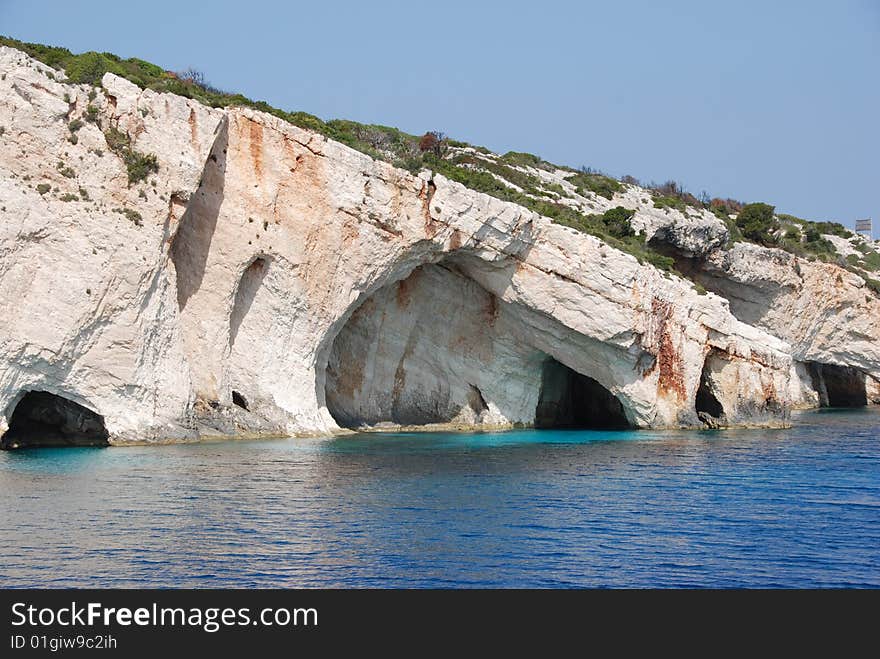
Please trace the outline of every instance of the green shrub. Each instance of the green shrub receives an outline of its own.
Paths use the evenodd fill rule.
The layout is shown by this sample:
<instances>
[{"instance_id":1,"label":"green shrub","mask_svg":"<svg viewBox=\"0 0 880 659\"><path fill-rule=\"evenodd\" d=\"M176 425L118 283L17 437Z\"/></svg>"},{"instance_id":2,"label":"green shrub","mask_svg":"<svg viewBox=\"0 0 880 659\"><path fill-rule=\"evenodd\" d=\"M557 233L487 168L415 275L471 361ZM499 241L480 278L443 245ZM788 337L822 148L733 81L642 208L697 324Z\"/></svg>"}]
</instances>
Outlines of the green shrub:
<instances>
[{"instance_id":1,"label":"green shrub","mask_svg":"<svg viewBox=\"0 0 880 659\"><path fill-rule=\"evenodd\" d=\"M669 196L661 196L654 198L654 207L662 209L667 208L673 208L683 212L686 210L687 206L684 200L677 197Z\"/></svg>"},{"instance_id":2,"label":"green shrub","mask_svg":"<svg viewBox=\"0 0 880 659\"><path fill-rule=\"evenodd\" d=\"M617 238L624 238L630 236L634 236L635 232L632 227L630 220L636 214L634 210L625 208L621 206L616 207L608 210L601 216L604 224L611 235Z\"/></svg>"},{"instance_id":3,"label":"green shrub","mask_svg":"<svg viewBox=\"0 0 880 659\"><path fill-rule=\"evenodd\" d=\"M66 193L59 198L63 202L79 201L79 196L75 194L70 193Z\"/></svg>"},{"instance_id":4,"label":"green shrub","mask_svg":"<svg viewBox=\"0 0 880 659\"><path fill-rule=\"evenodd\" d=\"M130 148L130 139L128 135L113 126L104 131L105 140L107 143L109 149L115 153L119 154L126 149Z\"/></svg>"},{"instance_id":5,"label":"green shrub","mask_svg":"<svg viewBox=\"0 0 880 659\"><path fill-rule=\"evenodd\" d=\"M576 186L578 194L585 196L585 191L589 191L610 200L616 192L622 191L623 187L618 181L602 174L582 171L567 179Z\"/></svg>"},{"instance_id":6,"label":"green shrub","mask_svg":"<svg viewBox=\"0 0 880 659\"><path fill-rule=\"evenodd\" d=\"M712 203L722 201L717 199L713 200L704 191L699 199L684 189L682 185L673 180L669 180L662 184L651 183L648 187L652 190L653 195L655 199L655 207L660 208L674 208L686 213L688 206L698 208L711 207Z\"/></svg>"},{"instance_id":7,"label":"green shrub","mask_svg":"<svg viewBox=\"0 0 880 659\"><path fill-rule=\"evenodd\" d=\"M157 157L153 154L146 154L130 149L122 156L128 171L128 181L129 185L146 179L150 174L158 172L159 168Z\"/></svg>"},{"instance_id":8,"label":"green shrub","mask_svg":"<svg viewBox=\"0 0 880 659\"><path fill-rule=\"evenodd\" d=\"M806 250L815 254L822 260L827 262L838 261L839 255L834 244L824 238L821 238L817 241L806 241L803 246Z\"/></svg>"},{"instance_id":9,"label":"green shrub","mask_svg":"<svg viewBox=\"0 0 880 659\"><path fill-rule=\"evenodd\" d=\"M501 160L510 165L523 167L546 168L548 167L548 163L544 162L540 157L529 153L521 152L515 152L511 151L501 156Z\"/></svg>"},{"instance_id":10,"label":"green shrub","mask_svg":"<svg viewBox=\"0 0 880 659\"><path fill-rule=\"evenodd\" d=\"M99 84L104 74L112 68L112 64L108 61L104 55L94 52L88 52L71 59L65 66L68 77L71 82L78 83L84 83L94 85Z\"/></svg>"},{"instance_id":11,"label":"green shrub","mask_svg":"<svg viewBox=\"0 0 880 659\"><path fill-rule=\"evenodd\" d=\"M554 183L549 183L542 181L540 184L543 189L549 192L555 193L560 196L564 196L565 192L564 188L560 184Z\"/></svg>"},{"instance_id":12,"label":"green shrub","mask_svg":"<svg viewBox=\"0 0 880 659\"><path fill-rule=\"evenodd\" d=\"M73 56L68 49L58 47L48 46L40 44L28 43L5 37L0 37L0 44L21 50L36 59L53 68L62 68L62 63Z\"/></svg>"},{"instance_id":13,"label":"green shrub","mask_svg":"<svg viewBox=\"0 0 880 659\"><path fill-rule=\"evenodd\" d=\"M84 116L87 121L91 123L97 123L99 114L99 111L97 107L89 104L86 109Z\"/></svg>"},{"instance_id":14,"label":"green shrub","mask_svg":"<svg viewBox=\"0 0 880 659\"><path fill-rule=\"evenodd\" d=\"M132 209L128 208L114 208L114 212L124 215L128 220L132 222L137 226L142 226L142 216L136 211Z\"/></svg>"},{"instance_id":15,"label":"green shrub","mask_svg":"<svg viewBox=\"0 0 880 659\"><path fill-rule=\"evenodd\" d=\"M776 241L770 233L778 227L774 215L775 208L769 204L761 203L751 203L745 205L736 218L736 224L745 238L764 245L774 245Z\"/></svg>"},{"instance_id":16,"label":"green shrub","mask_svg":"<svg viewBox=\"0 0 880 659\"><path fill-rule=\"evenodd\" d=\"M521 188L524 193L536 196L541 196L540 188L542 184L540 178L521 171L501 162L483 159L467 154L463 154L455 157L452 161L456 165L467 165L488 171L505 180ZM445 162L441 159L432 158L430 163ZM497 182L506 188L503 183Z\"/></svg>"},{"instance_id":17,"label":"green shrub","mask_svg":"<svg viewBox=\"0 0 880 659\"><path fill-rule=\"evenodd\" d=\"M69 122L68 128L71 133L74 133L81 129L83 125L83 121L78 118Z\"/></svg>"},{"instance_id":18,"label":"green shrub","mask_svg":"<svg viewBox=\"0 0 880 659\"><path fill-rule=\"evenodd\" d=\"M144 180L151 174L159 171L159 166L157 158L154 154L144 154L131 148L131 141L129 136L111 125L104 133L108 147L122 159L127 168L129 185Z\"/></svg>"},{"instance_id":19,"label":"green shrub","mask_svg":"<svg viewBox=\"0 0 880 659\"><path fill-rule=\"evenodd\" d=\"M44 195L51 190L51 185L46 183L41 183L36 186L37 191L40 195Z\"/></svg>"},{"instance_id":20,"label":"green shrub","mask_svg":"<svg viewBox=\"0 0 880 659\"><path fill-rule=\"evenodd\" d=\"M781 223L789 225L778 243L779 247L799 256L810 255L823 261L830 262L836 261L839 256L833 244L822 236L828 234L848 238L854 235L841 224L832 222L815 222L807 220L788 214L778 214L777 218ZM847 257L846 262L854 266L851 260ZM860 246L856 244L855 249L861 251Z\"/></svg>"},{"instance_id":21,"label":"green shrub","mask_svg":"<svg viewBox=\"0 0 880 659\"><path fill-rule=\"evenodd\" d=\"M655 251L646 250L639 261L644 260L661 270L671 272L675 272L683 277L681 274L676 272L674 268L675 262L673 258L661 254Z\"/></svg>"},{"instance_id":22,"label":"green shrub","mask_svg":"<svg viewBox=\"0 0 880 659\"><path fill-rule=\"evenodd\" d=\"M823 221L821 222L814 222L812 223L820 233L832 235L845 238L851 238L854 234L841 224L840 223Z\"/></svg>"},{"instance_id":23,"label":"green shrub","mask_svg":"<svg viewBox=\"0 0 880 659\"><path fill-rule=\"evenodd\" d=\"M710 211L725 222L729 222L730 216L738 213L742 210L743 204L735 199L730 199L712 198L709 202L709 207Z\"/></svg>"},{"instance_id":24,"label":"green shrub","mask_svg":"<svg viewBox=\"0 0 880 659\"><path fill-rule=\"evenodd\" d=\"M644 236L634 235L624 229L621 233L628 234L623 237L614 237L605 221L605 214L585 215L570 207L544 198L536 199L519 192L505 185L488 172L465 167L448 159L426 158L425 164L436 172L467 187L523 206L560 224L600 238L612 246L633 255L642 263L649 263L662 270L674 273L674 259L659 253L645 243ZM627 209L617 210L612 208L609 224L616 225L624 214L631 216L634 212Z\"/></svg>"},{"instance_id":25,"label":"green shrub","mask_svg":"<svg viewBox=\"0 0 880 659\"><path fill-rule=\"evenodd\" d=\"M779 213L777 217L780 222L790 224L805 225L810 223L809 221L789 214Z\"/></svg>"},{"instance_id":26,"label":"green shrub","mask_svg":"<svg viewBox=\"0 0 880 659\"><path fill-rule=\"evenodd\" d=\"M863 257L863 266L869 270L874 271L880 270L880 253L876 252L872 252Z\"/></svg>"},{"instance_id":27,"label":"green shrub","mask_svg":"<svg viewBox=\"0 0 880 659\"><path fill-rule=\"evenodd\" d=\"M864 277L866 284L870 290L874 292L875 294L880 295L880 281L870 278Z\"/></svg>"},{"instance_id":28,"label":"green shrub","mask_svg":"<svg viewBox=\"0 0 880 659\"><path fill-rule=\"evenodd\" d=\"M838 255L833 243L822 237L820 233L813 228L809 228L805 233L805 240L802 244L802 248L806 251L818 257L824 261L833 261Z\"/></svg>"}]
</instances>

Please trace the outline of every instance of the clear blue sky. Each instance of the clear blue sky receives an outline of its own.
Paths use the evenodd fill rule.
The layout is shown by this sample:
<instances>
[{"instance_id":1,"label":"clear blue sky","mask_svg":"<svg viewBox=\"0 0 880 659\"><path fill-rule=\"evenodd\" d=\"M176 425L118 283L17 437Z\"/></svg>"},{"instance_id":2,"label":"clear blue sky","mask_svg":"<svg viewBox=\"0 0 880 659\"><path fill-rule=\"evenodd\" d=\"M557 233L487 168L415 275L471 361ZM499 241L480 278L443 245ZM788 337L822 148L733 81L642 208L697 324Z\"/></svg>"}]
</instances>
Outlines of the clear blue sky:
<instances>
[{"instance_id":1,"label":"clear blue sky","mask_svg":"<svg viewBox=\"0 0 880 659\"><path fill-rule=\"evenodd\" d=\"M615 175L631 174L645 181L676 179L692 191L776 204L778 210L814 219L835 219L851 226L856 218L871 217L880 222L880 0L691 2L681 1L561 2L556 0L489 2L291 1L136 2L0 0L0 34L67 47L74 51L95 50L140 57L170 69L199 68L212 84L283 108L394 126L417 135L431 129L499 151L530 151L557 163L594 166Z\"/></svg>"}]
</instances>

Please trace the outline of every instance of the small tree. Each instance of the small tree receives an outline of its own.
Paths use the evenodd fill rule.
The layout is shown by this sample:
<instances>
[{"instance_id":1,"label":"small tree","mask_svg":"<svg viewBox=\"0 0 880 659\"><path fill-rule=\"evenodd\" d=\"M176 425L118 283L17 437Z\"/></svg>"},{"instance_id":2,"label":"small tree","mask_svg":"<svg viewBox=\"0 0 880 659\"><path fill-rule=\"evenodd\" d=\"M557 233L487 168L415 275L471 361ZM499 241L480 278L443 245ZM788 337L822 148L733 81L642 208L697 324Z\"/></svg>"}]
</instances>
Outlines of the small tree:
<instances>
[{"instance_id":1,"label":"small tree","mask_svg":"<svg viewBox=\"0 0 880 659\"><path fill-rule=\"evenodd\" d=\"M206 79L204 73L191 67L183 71L178 73L177 76L180 80L196 85L203 88L207 86Z\"/></svg>"},{"instance_id":2,"label":"small tree","mask_svg":"<svg viewBox=\"0 0 880 659\"><path fill-rule=\"evenodd\" d=\"M822 236L818 229L813 226L807 226L805 233L805 238L807 242L811 242L815 243L819 242L822 238Z\"/></svg>"},{"instance_id":3,"label":"small tree","mask_svg":"<svg viewBox=\"0 0 880 659\"><path fill-rule=\"evenodd\" d=\"M753 203L744 205L737 217L736 224L745 238L766 245L771 245L776 242L771 233L776 227L774 216L775 207L764 203Z\"/></svg>"},{"instance_id":4,"label":"small tree","mask_svg":"<svg viewBox=\"0 0 880 659\"><path fill-rule=\"evenodd\" d=\"M635 234L630 221L635 214L634 210L625 208L621 206L616 207L608 210L602 215L602 219L610 234L617 238L624 238Z\"/></svg>"},{"instance_id":5,"label":"small tree","mask_svg":"<svg viewBox=\"0 0 880 659\"><path fill-rule=\"evenodd\" d=\"M655 188L662 196L678 197L682 190L681 186L675 181L670 179Z\"/></svg>"},{"instance_id":6,"label":"small tree","mask_svg":"<svg viewBox=\"0 0 880 659\"><path fill-rule=\"evenodd\" d=\"M438 131L428 131L420 140L418 149L422 152L431 152L438 157L442 157L446 150L447 144L446 135Z\"/></svg>"}]
</instances>

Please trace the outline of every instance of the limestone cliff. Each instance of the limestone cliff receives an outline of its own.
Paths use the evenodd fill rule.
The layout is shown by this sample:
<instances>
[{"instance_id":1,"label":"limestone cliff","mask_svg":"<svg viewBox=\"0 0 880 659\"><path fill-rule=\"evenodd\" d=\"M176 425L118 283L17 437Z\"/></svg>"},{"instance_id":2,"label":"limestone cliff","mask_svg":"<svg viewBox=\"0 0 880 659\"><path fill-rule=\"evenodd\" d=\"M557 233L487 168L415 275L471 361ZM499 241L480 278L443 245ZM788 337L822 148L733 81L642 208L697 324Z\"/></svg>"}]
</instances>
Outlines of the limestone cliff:
<instances>
[{"instance_id":1,"label":"limestone cliff","mask_svg":"<svg viewBox=\"0 0 880 659\"><path fill-rule=\"evenodd\" d=\"M60 82L55 72L15 49L0 49L0 431L7 446L48 423L62 442L95 435L112 443L198 439L211 436L321 435L364 426L441 424L447 427L505 427L513 424L672 427L788 424L790 407L828 399L837 379L819 366L849 368L871 398L880 370L877 298L866 294L862 280L834 266L789 262L742 245L726 250L726 227L710 214L661 213L644 202L647 192L631 185L609 199L586 199L599 211L619 204L635 210L632 225L700 263L693 277L711 291L704 295L687 279L665 273L596 238L428 171L412 174L268 114L244 108L213 109L179 96L145 90L108 72L99 89ZM549 184L569 185L563 174L543 172Z\"/></svg>"}]
</instances>

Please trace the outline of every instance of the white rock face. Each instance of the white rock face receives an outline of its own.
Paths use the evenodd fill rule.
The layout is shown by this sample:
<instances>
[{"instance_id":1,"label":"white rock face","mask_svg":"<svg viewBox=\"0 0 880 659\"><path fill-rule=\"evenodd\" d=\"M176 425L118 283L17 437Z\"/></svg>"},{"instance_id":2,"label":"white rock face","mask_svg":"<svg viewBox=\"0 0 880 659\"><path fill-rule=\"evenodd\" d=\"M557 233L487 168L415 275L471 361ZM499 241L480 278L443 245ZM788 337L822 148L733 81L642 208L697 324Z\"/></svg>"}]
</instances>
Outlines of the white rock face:
<instances>
[{"instance_id":1,"label":"white rock face","mask_svg":"<svg viewBox=\"0 0 880 659\"><path fill-rule=\"evenodd\" d=\"M763 328L788 342L795 360L857 368L874 379L880 377L880 299L867 288L862 278L832 264L807 261L783 251L747 243L738 243L726 251L713 253L702 272L696 275L707 288L727 297L736 316L743 321Z\"/></svg>"},{"instance_id":2,"label":"white rock face","mask_svg":"<svg viewBox=\"0 0 880 659\"><path fill-rule=\"evenodd\" d=\"M806 396L787 338L795 339L797 360L849 350L846 363L874 368L879 343L874 329L837 309L848 328L835 330L829 302L823 335L769 333L746 322L773 328L774 309L734 317L725 298L698 294L690 282L660 272L594 238L426 171L417 177L267 114L241 108L210 109L188 99L143 90L109 73L92 104L98 108L100 127L87 121L72 140L68 123L87 112L89 88L51 82L38 64L13 49L1 48L0 97L0 274L0 430L5 430L26 391L47 391L75 402L103 416L111 443L231 436L331 434L345 426L438 422L467 427L533 423L542 392L544 364L551 360L593 380L617 400L628 424L638 427L703 427L697 409L713 397L723 409L723 425L785 425L792 401ZM157 155L159 172L129 186L125 163L110 149L102 132L112 125L129 134L134 150ZM655 217L644 226L671 232L696 255L722 239L723 222L692 218L695 231L673 229ZM750 281L735 253L730 279ZM861 332L863 343L844 349L835 340ZM800 307L785 297L789 319ZM648 206L635 217L653 218ZM786 282L782 263L774 277Z\"/></svg>"},{"instance_id":3,"label":"white rock face","mask_svg":"<svg viewBox=\"0 0 880 659\"><path fill-rule=\"evenodd\" d=\"M129 188L125 165L108 148L100 128L88 121L76 132L77 144L71 144L68 122L82 115L87 105L89 89L53 82L42 71L44 67L14 49L0 48L0 123L5 129L0 141L0 289L0 430L4 430L17 401L30 389L58 394L101 413L114 440L145 440L194 436L185 426L191 405L191 387L180 332L173 274L167 267L167 243L175 228L173 193L195 189L222 113L175 96L145 92L118 78L108 77L107 93L116 95L117 108L113 109L113 97L100 93L94 102L106 123L116 116L138 134L137 140L161 155L162 168L155 187L146 182ZM179 125L186 126L189 115L201 123L181 141ZM143 217L141 227L114 209L134 209Z\"/></svg>"},{"instance_id":4,"label":"white rock face","mask_svg":"<svg viewBox=\"0 0 880 659\"><path fill-rule=\"evenodd\" d=\"M844 257L851 255L859 256L860 252L854 248L853 243L848 239L830 234L822 234L822 238L832 243L837 253Z\"/></svg>"},{"instance_id":5,"label":"white rock face","mask_svg":"<svg viewBox=\"0 0 880 659\"><path fill-rule=\"evenodd\" d=\"M548 356L534 346L534 332L521 318L521 309L503 302L458 271L453 260L441 266L427 265L417 268L409 277L382 289L358 308L335 341L327 370L327 404L336 420L350 427L378 425L389 422L409 426L441 423L490 426L533 423L541 386L542 366Z\"/></svg>"}]
</instances>

